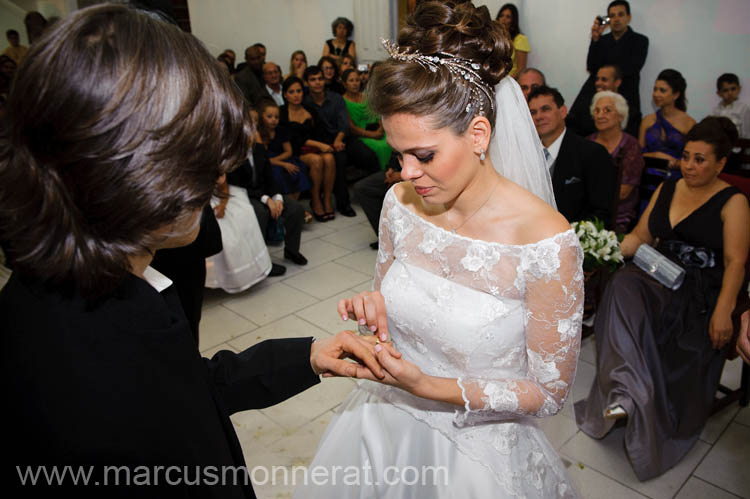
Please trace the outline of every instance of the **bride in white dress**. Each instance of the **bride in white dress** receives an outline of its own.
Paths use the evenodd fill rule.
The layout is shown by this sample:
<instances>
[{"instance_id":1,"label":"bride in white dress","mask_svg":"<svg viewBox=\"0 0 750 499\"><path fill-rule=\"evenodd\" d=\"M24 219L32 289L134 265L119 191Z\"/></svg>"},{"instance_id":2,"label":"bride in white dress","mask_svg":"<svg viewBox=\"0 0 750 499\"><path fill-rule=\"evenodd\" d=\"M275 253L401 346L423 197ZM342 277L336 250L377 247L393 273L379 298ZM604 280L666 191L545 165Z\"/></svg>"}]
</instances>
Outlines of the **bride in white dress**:
<instances>
[{"instance_id":1,"label":"bride in white dress","mask_svg":"<svg viewBox=\"0 0 750 499\"><path fill-rule=\"evenodd\" d=\"M423 498L576 497L559 457L533 420L559 412L574 380L579 350L583 294L582 256L576 235L554 207L551 184L522 94L512 78L501 79L511 67L511 46L505 34L483 12L463 3L454 9L439 3L422 3L399 36L398 45L388 45L391 59L380 64L370 79L369 102L381 117L389 142L402 161L402 181L386 194L380 221L379 247L373 291L339 303L339 312L371 327L382 341L375 347L386 378L363 380L340 407L322 439L310 469L326 468L327 478L299 485L294 498Z\"/></svg>"}]
</instances>

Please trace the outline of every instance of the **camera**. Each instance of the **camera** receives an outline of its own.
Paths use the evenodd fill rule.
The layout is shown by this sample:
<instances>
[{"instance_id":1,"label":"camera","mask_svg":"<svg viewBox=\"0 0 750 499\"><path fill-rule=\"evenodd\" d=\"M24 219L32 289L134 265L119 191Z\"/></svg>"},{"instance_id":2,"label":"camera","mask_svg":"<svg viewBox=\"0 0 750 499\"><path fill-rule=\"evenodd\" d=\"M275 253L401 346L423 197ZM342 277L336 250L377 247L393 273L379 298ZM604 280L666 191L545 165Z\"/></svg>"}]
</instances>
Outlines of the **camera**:
<instances>
[{"instance_id":1,"label":"camera","mask_svg":"<svg viewBox=\"0 0 750 499\"><path fill-rule=\"evenodd\" d=\"M601 26L606 26L610 24L610 17L605 15L606 16L597 16L598 21L599 19L600 25Z\"/></svg>"},{"instance_id":2,"label":"camera","mask_svg":"<svg viewBox=\"0 0 750 499\"><path fill-rule=\"evenodd\" d=\"M358 67L358 71L361 72L368 72L368 65L366 64L359 64Z\"/></svg>"}]
</instances>

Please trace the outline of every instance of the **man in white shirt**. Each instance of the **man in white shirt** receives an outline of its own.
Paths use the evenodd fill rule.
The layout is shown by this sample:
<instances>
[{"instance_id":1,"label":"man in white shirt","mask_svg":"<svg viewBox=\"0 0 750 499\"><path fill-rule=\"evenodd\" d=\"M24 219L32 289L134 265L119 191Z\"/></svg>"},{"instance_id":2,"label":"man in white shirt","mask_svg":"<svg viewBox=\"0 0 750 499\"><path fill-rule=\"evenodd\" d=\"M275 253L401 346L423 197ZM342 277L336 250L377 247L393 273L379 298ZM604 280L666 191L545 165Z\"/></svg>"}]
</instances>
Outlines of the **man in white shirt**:
<instances>
[{"instance_id":1,"label":"man in white shirt","mask_svg":"<svg viewBox=\"0 0 750 499\"><path fill-rule=\"evenodd\" d=\"M726 73L720 76L717 80L717 94L722 100L713 110L712 115L726 117L734 123L741 138L750 138L750 106L738 100L741 90L739 79L736 74Z\"/></svg>"},{"instance_id":2,"label":"man in white shirt","mask_svg":"<svg viewBox=\"0 0 750 499\"><path fill-rule=\"evenodd\" d=\"M268 92L269 96L275 101L278 106L284 105L284 100L282 95L281 82L281 71L279 66L273 62L268 62L263 65L263 78L266 92Z\"/></svg>"}]
</instances>

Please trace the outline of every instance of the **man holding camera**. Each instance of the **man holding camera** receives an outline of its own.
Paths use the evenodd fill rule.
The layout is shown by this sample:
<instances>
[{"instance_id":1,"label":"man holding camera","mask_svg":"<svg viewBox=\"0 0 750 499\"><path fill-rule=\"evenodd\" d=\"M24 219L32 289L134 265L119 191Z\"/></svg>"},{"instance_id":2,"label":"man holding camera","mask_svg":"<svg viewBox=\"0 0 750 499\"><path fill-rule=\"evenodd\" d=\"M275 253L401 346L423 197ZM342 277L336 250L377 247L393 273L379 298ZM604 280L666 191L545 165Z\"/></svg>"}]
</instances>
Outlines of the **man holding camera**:
<instances>
[{"instance_id":1,"label":"man holding camera","mask_svg":"<svg viewBox=\"0 0 750 499\"><path fill-rule=\"evenodd\" d=\"M591 39L587 59L587 69L590 75L584 84L571 109L571 116L577 116L584 112L588 114L592 98L596 91L595 83L598 71L602 66L615 65L621 71L621 84L618 91L628 102L630 118L625 132L637 137L641 119L639 90L640 72L646 60L649 41L647 37L635 32L628 26L631 20L630 5L626 0L614 0L609 4L606 18L597 16L591 29ZM586 136L594 131L581 129L578 123L572 121L567 124L582 136ZM610 33L603 34L609 27Z\"/></svg>"}]
</instances>

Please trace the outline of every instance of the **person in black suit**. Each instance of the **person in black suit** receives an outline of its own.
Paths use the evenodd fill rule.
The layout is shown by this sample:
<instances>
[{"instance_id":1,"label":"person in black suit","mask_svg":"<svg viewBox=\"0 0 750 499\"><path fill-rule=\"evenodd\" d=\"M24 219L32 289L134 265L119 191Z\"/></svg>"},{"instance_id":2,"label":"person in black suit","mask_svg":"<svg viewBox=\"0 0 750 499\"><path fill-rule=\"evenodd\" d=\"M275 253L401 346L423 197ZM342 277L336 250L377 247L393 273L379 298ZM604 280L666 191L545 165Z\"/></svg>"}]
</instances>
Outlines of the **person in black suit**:
<instances>
[{"instance_id":1,"label":"person in black suit","mask_svg":"<svg viewBox=\"0 0 750 499\"><path fill-rule=\"evenodd\" d=\"M562 95L554 88L543 86L535 89L529 94L529 108L544 148L545 158L550 169L557 208L570 222L600 218L608 227L612 222L612 209L617 187L617 175L611 157L603 146L578 136L571 131L566 129L565 122L567 111Z\"/></svg>"},{"instance_id":2,"label":"person in black suit","mask_svg":"<svg viewBox=\"0 0 750 499\"><path fill-rule=\"evenodd\" d=\"M642 114L641 116L639 87L640 81L640 72L646 61L650 39L636 32L629 26L631 19L630 4L625 0L614 0L608 5L607 14L611 23L603 25L597 16L591 29L591 39L586 64L589 75L573 104L571 110L574 117L584 116L583 120L570 121L568 125L579 135L588 135L586 127L588 123L585 118L596 90L597 73L600 68L607 65L615 65L620 69L622 81L618 91L626 99L630 112L630 117L625 131L637 138ZM602 34L609 27L610 33Z\"/></svg>"},{"instance_id":3,"label":"person in black suit","mask_svg":"<svg viewBox=\"0 0 750 499\"><path fill-rule=\"evenodd\" d=\"M375 339L342 332L333 337L268 340L238 353L223 351L202 359L172 282L149 265L155 251L190 244L199 232L201 214L225 173L246 157L253 127L241 93L193 35L124 5L104 4L82 9L57 22L30 51L30 61L17 73L7 112L11 133L0 137L0 185L14 187L0 190L0 232L13 273L0 295L3 341L0 370L5 400L3 438L6 461L0 468L0 484L10 498L48 496L70 492L77 497L154 497L254 498L241 447L228 415L234 412L273 405L319 382L319 375L384 376L375 356ZM71 472L47 483L39 465L49 473L71 466ZM360 364L342 359L351 354ZM27 482L37 475L35 487Z\"/></svg>"},{"instance_id":4,"label":"person in black suit","mask_svg":"<svg viewBox=\"0 0 750 499\"><path fill-rule=\"evenodd\" d=\"M220 229L213 211L210 206L205 206L202 212L199 231L195 241L183 247L161 249L155 253L151 266L171 280L177 293L181 305L197 344L199 344L199 325L201 317L206 274L206 258L221 252L223 248Z\"/></svg>"},{"instance_id":5,"label":"person in black suit","mask_svg":"<svg viewBox=\"0 0 750 499\"><path fill-rule=\"evenodd\" d=\"M257 143L253 145L252 153L238 168L227 175L227 182L231 185L245 188L263 234L266 235L271 220L279 221L283 224L285 231L284 238L285 242L284 253L284 258L289 260L298 265L307 265L307 260L300 252L301 231L304 220L304 209L300 203L291 197L281 194L273 179L264 147Z\"/></svg>"}]
</instances>

